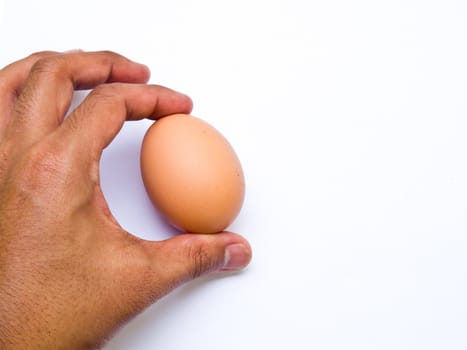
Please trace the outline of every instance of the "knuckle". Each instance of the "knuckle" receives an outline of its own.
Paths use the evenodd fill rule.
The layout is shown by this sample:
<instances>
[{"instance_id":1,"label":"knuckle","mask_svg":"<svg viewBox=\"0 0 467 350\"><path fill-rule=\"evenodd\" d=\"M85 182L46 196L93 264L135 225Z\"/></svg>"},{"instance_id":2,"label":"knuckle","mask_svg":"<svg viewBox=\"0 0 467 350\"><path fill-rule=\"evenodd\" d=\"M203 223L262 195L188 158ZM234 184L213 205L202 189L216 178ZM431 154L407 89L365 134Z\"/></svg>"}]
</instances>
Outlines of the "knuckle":
<instances>
[{"instance_id":1,"label":"knuckle","mask_svg":"<svg viewBox=\"0 0 467 350\"><path fill-rule=\"evenodd\" d=\"M106 65L111 72L112 68L112 67L115 62L119 60L121 56L115 52L114 52L110 50L103 50L101 51L93 52L92 55L96 62L100 62L102 64Z\"/></svg>"},{"instance_id":2,"label":"knuckle","mask_svg":"<svg viewBox=\"0 0 467 350\"><path fill-rule=\"evenodd\" d=\"M37 60L42 58L45 57L49 56L54 55L57 53L53 51L43 50L42 51L38 51L33 53L28 56L28 58Z\"/></svg>"},{"instance_id":3,"label":"knuckle","mask_svg":"<svg viewBox=\"0 0 467 350\"><path fill-rule=\"evenodd\" d=\"M45 75L52 76L56 76L60 74L64 70L66 66L63 57L56 55L50 56L41 56L34 64L31 69L31 74Z\"/></svg>"},{"instance_id":4,"label":"knuckle","mask_svg":"<svg viewBox=\"0 0 467 350\"><path fill-rule=\"evenodd\" d=\"M111 98L115 96L115 84L100 84L93 89L91 93L91 96L95 97L104 98Z\"/></svg>"},{"instance_id":5,"label":"knuckle","mask_svg":"<svg viewBox=\"0 0 467 350\"><path fill-rule=\"evenodd\" d=\"M100 53L101 55L111 57L111 58L119 56L118 54L113 51L109 50L104 50L100 51Z\"/></svg>"},{"instance_id":6,"label":"knuckle","mask_svg":"<svg viewBox=\"0 0 467 350\"><path fill-rule=\"evenodd\" d=\"M109 50L102 50L104 51L99 51L97 54L102 60L108 64L111 64L117 61L124 59L124 57L117 53L113 51Z\"/></svg>"},{"instance_id":7,"label":"knuckle","mask_svg":"<svg viewBox=\"0 0 467 350\"><path fill-rule=\"evenodd\" d=\"M32 63L32 64L43 58L54 55L56 55L56 53L52 51L40 51L33 53L24 58L14 62L5 66L0 69L0 75L2 74L6 74L7 72L11 70L11 71L15 72L15 68L17 67L20 62L28 61Z\"/></svg>"},{"instance_id":8,"label":"knuckle","mask_svg":"<svg viewBox=\"0 0 467 350\"><path fill-rule=\"evenodd\" d=\"M191 277L196 278L201 276L205 273L215 269L215 265L211 258L210 254L209 254L207 249L201 245L202 246L188 248L188 252L189 258L192 262L191 271Z\"/></svg>"},{"instance_id":9,"label":"knuckle","mask_svg":"<svg viewBox=\"0 0 467 350\"><path fill-rule=\"evenodd\" d=\"M107 109L109 108L116 112L121 110L125 106L125 102L123 97L120 91L120 83L113 83L111 84L103 84L99 85L91 91L90 96L91 105L104 104Z\"/></svg>"}]
</instances>

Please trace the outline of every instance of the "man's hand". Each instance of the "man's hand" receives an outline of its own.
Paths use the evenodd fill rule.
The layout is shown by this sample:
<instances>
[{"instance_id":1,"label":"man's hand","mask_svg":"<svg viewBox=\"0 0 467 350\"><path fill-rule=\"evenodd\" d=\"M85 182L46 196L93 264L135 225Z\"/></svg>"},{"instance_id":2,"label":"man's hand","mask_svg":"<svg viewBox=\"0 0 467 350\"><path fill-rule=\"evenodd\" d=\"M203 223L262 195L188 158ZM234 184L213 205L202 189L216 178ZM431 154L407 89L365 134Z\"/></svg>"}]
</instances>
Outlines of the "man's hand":
<instances>
[{"instance_id":1,"label":"man's hand","mask_svg":"<svg viewBox=\"0 0 467 350\"><path fill-rule=\"evenodd\" d=\"M30 56L0 70L0 349L79 349L98 348L123 323L180 284L208 272L242 269L251 259L251 250L246 240L237 235L226 232L214 235L180 235L165 241L155 242L139 239L122 229L110 212L102 193L99 180L99 163L102 152L120 130L125 120L134 120L146 117L154 119L174 113L190 113L192 101L184 95L160 86L146 85L150 73L147 68L111 52L74 52L66 53L42 52ZM93 89L80 106L64 121L74 89Z\"/></svg>"}]
</instances>

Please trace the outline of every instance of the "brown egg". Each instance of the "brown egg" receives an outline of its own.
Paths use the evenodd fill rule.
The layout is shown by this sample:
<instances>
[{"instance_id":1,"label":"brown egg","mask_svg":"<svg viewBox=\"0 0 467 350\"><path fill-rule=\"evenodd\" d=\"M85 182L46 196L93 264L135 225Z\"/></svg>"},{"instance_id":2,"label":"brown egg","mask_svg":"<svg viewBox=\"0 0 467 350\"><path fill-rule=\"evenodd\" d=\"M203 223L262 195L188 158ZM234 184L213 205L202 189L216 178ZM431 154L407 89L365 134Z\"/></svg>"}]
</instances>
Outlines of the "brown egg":
<instances>
[{"instance_id":1,"label":"brown egg","mask_svg":"<svg viewBox=\"0 0 467 350\"><path fill-rule=\"evenodd\" d=\"M198 118L182 114L177 114L162 118L154 123L148 130L143 141L141 153L141 168L143 181L147 192L154 205L169 223L183 231L197 233L215 233L224 230L237 216L243 203L245 187L243 172L238 158L228 141L212 126Z\"/></svg>"}]
</instances>

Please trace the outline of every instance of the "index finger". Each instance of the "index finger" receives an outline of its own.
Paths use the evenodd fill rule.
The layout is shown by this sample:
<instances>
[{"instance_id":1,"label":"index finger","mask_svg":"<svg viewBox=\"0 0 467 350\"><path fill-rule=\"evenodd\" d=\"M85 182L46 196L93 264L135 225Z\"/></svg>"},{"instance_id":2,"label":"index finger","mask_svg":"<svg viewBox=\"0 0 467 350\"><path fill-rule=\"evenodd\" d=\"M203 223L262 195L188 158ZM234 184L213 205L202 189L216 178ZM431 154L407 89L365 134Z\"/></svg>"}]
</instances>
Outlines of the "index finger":
<instances>
[{"instance_id":1,"label":"index finger","mask_svg":"<svg viewBox=\"0 0 467 350\"><path fill-rule=\"evenodd\" d=\"M54 136L59 138L61 143L66 143L76 150L74 154L86 162L99 160L103 149L110 143L117 134L126 120L137 120L145 118L156 119L168 115L178 113L190 113L192 109L192 101L188 96L158 85L135 84L114 83L101 85L94 89L59 128Z\"/></svg>"}]
</instances>

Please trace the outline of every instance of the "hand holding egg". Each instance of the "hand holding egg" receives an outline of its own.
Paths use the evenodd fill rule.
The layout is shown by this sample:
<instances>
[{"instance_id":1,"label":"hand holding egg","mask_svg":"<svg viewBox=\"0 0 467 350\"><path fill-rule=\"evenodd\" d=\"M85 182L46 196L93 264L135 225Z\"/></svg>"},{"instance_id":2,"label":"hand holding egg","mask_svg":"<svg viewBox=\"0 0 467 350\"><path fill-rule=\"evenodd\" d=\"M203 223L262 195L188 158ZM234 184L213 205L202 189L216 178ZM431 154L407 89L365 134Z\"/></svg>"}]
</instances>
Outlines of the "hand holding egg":
<instances>
[{"instance_id":1,"label":"hand holding egg","mask_svg":"<svg viewBox=\"0 0 467 350\"><path fill-rule=\"evenodd\" d=\"M176 114L159 119L148 130L143 141L141 153L141 168L143 181L147 192L154 205L167 221L180 230L195 233L215 233L224 230L237 216L243 203L245 187L243 172L238 158L228 141L212 126L198 118L182 114Z\"/></svg>"},{"instance_id":2,"label":"hand holding egg","mask_svg":"<svg viewBox=\"0 0 467 350\"><path fill-rule=\"evenodd\" d=\"M202 121L188 116L160 117L176 113L190 113L193 105L190 98L173 90L157 85L147 84L150 73L148 68L110 51L61 53L46 51L29 56L0 69L0 293L0 349L65 349L100 348L127 321L182 283L212 272L242 270L251 260L251 248L246 240L237 234L225 232L214 235L183 234L158 242L139 238L121 227L111 212L100 185L100 161L104 148L112 142L127 120L160 119L148 133L143 152L143 166L146 185L155 203L170 222L188 231L203 232L217 232L227 226L239 210L243 196L243 179L237 158L224 138ZM91 88L91 93L65 118L75 88Z\"/></svg>"}]
</instances>

